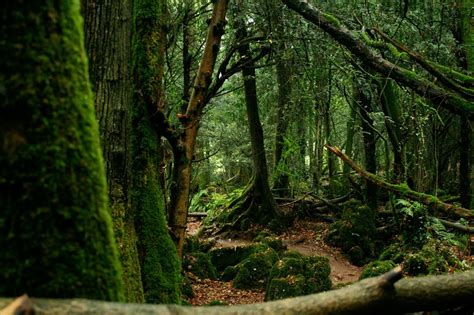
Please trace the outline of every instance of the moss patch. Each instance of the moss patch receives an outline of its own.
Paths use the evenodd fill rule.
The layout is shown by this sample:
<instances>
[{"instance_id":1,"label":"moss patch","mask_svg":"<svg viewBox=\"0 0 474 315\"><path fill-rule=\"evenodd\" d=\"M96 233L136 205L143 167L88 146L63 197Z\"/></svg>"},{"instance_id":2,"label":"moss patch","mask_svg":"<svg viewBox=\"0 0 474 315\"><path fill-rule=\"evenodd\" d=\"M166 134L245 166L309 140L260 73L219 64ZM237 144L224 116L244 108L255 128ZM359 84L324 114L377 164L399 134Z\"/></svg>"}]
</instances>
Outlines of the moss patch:
<instances>
[{"instance_id":1,"label":"moss patch","mask_svg":"<svg viewBox=\"0 0 474 315\"><path fill-rule=\"evenodd\" d=\"M391 270L396 267L396 265L393 261L387 260L383 261L375 261L370 263L365 267L360 276L359 279L360 280L367 278L379 276Z\"/></svg>"},{"instance_id":2,"label":"moss patch","mask_svg":"<svg viewBox=\"0 0 474 315\"><path fill-rule=\"evenodd\" d=\"M304 295L325 291L330 289L332 285L331 281L329 277L330 273L330 267L328 258L315 256L306 257L299 255L292 254L291 256L287 256L275 263L271 270L266 291L265 300L273 300Z\"/></svg>"},{"instance_id":3,"label":"moss patch","mask_svg":"<svg viewBox=\"0 0 474 315\"><path fill-rule=\"evenodd\" d=\"M214 280L217 279L217 272L210 259L209 255L201 252L196 252L187 254L186 253L183 261L183 265L184 269L192 273L196 276L202 279L210 279Z\"/></svg>"},{"instance_id":4,"label":"moss patch","mask_svg":"<svg viewBox=\"0 0 474 315\"><path fill-rule=\"evenodd\" d=\"M237 266L238 270L233 283L233 287L239 289L261 288L265 287L268 276L273 265L278 259L278 255L272 248L268 247L266 249L256 252L245 259Z\"/></svg>"},{"instance_id":5,"label":"moss patch","mask_svg":"<svg viewBox=\"0 0 474 315\"><path fill-rule=\"evenodd\" d=\"M27 292L33 296L63 298L86 298L104 300L124 301L124 293L120 265L107 204L105 177L100 149L98 127L95 119L89 82L79 1L11 2L0 18L3 29L0 35L0 54L7 62L1 63L0 78L0 201L2 209L0 213L0 296L17 296Z\"/></svg>"},{"instance_id":6,"label":"moss patch","mask_svg":"<svg viewBox=\"0 0 474 315\"><path fill-rule=\"evenodd\" d=\"M370 257L374 257L374 245L373 240L375 232L375 213L368 206L362 205L359 201L352 199L344 204L342 219L334 223L330 226L330 230L327 239L328 243L341 248L346 253L353 264L360 266L366 263Z\"/></svg>"}]
</instances>

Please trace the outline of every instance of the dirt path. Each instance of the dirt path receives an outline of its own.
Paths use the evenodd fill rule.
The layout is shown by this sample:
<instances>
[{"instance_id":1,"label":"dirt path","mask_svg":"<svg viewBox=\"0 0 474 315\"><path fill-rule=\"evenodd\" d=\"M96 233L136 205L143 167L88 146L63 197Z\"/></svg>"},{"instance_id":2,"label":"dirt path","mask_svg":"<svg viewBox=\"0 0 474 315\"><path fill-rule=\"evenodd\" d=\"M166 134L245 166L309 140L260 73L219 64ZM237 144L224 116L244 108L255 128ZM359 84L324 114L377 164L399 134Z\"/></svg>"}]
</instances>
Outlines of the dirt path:
<instances>
[{"instance_id":1,"label":"dirt path","mask_svg":"<svg viewBox=\"0 0 474 315\"><path fill-rule=\"evenodd\" d=\"M284 244L290 249L309 256L316 255L327 257L329 259L331 267L331 279L335 288L339 285L357 281L363 268L352 265L342 253L339 249L331 247L324 242L324 238L328 231L328 224L319 222L307 221L297 221L287 232L280 236ZM199 279L193 283L194 298L187 300L193 305L205 305L212 301L220 301L230 305L239 304L247 304L263 302L264 290L239 290L232 288L232 282L213 281L207 279L201 280ZM239 239L216 239L216 247L231 247L244 246L252 243L251 241ZM194 235L200 227L200 222L192 222L188 224L188 235Z\"/></svg>"}]
</instances>

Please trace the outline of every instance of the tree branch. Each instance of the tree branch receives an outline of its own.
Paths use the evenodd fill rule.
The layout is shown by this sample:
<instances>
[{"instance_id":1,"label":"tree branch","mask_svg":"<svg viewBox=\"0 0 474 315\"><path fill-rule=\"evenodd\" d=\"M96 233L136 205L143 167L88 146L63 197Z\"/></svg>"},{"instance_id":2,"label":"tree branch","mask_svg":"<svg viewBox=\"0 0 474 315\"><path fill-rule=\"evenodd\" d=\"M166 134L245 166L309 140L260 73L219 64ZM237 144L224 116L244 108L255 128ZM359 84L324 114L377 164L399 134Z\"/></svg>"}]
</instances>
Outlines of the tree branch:
<instances>
[{"instance_id":1,"label":"tree branch","mask_svg":"<svg viewBox=\"0 0 474 315\"><path fill-rule=\"evenodd\" d=\"M363 64L375 71L393 79L403 85L411 89L419 95L432 101L435 106L439 105L454 113L462 115L467 115L470 119L474 119L474 103L462 97L454 91L445 89L421 77L416 73L392 63L384 58L373 50L361 40L354 35L343 25L333 17L323 12L302 0L282 0L288 7L302 16L307 20L328 34L335 40L345 47L353 54L359 58Z\"/></svg>"},{"instance_id":2,"label":"tree branch","mask_svg":"<svg viewBox=\"0 0 474 315\"><path fill-rule=\"evenodd\" d=\"M172 305L131 304L116 303L81 299L31 299L35 311L39 314L60 314L83 315L87 314L122 315L141 314L145 315L158 314L183 315L188 314L204 315L231 314L239 315L244 314L272 314L305 315L314 314L319 315L334 314L392 314L396 313L451 309L462 306L472 306L474 293L474 271L446 275L400 279L402 275L400 267L395 269L379 277L366 279L341 289L305 296L251 305L203 307L191 307ZM13 299L0 298L0 308L7 306Z\"/></svg>"},{"instance_id":3,"label":"tree branch","mask_svg":"<svg viewBox=\"0 0 474 315\"><path fill-rule=\"evenodd\" d=\"M469 218L473 216L473 211L456 205L445 203L435 196L415 191L411 189L406 185L398 185L390 183L386 181L374 174L366 171L359 166L340 150L339 148L326 145L324 146L332 153L336 155L365 179L381 187L391 191L406 198L418 201L428 206L430 206L447 213L454 213L461 217L465 217Z\"/></svg>"}]
</instances>

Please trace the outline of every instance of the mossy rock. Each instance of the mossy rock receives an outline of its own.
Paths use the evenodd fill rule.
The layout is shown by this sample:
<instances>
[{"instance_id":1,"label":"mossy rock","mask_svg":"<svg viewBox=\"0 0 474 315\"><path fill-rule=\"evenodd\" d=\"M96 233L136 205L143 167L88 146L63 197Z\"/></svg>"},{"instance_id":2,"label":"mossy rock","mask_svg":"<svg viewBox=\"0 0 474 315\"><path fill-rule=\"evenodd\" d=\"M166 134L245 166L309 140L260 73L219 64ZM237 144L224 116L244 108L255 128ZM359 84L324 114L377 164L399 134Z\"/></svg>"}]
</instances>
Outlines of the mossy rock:
<instances>
[{"instance_id":1,"label":"mossy rock","mask_svg":"<svg viewBox=\"0 0 474 315\"><path fill-rule=\"evenodd\" d=\"M293 258L302 259L304 256L300 253L296 251L291 250L287 250L289 251L285 251L282 255L283 255L283 258Z\"/></svg>"},{"instance_id":2,"label":"mossy rock","mask_svg":"<svg viewBox=\"0 0 474 315\"><path fill-rule=\"evenodd\" d=\"M271 269L271 268L278 259L278 254L272 248L268 247L265 250L256 252L245 259L237 266L238 270L233 283L233 287L239 289L264 288Z\"/></svg>"},{"instance_id":3,"label":"mossy rock","mask_svg":"<svg viewBox=\"0 0 474 315\"><path fill-rule=\"evenodd\" d=\"M201 252L196 252L185 255L183 262L184 269L192 273L196 276L202 279L213 279L213 280L217 279L217 273L216 269L212 263L209 255Z\"/></svg>"},{"instance_id":4,"label":"mossy rock","mask_svg":"<svg viewBox=\"0 0 474 315\"><path fill-rule=\"evenodd\" d=\"M351 199L343 205L344 209L342 215L341 220L337 221L331 225L328 235L326 239L328 243L334 246L340 247L343 251L347 253L352 263L359 265L366 263L369 258L374 256L374 245L373 241L375 233L375 213L367 206L363 205L355 199Z\"/></svg>"},{"instance_id":5,"label":"mossy rock","mask_svg":"<svg viewBox=\"0 0 474 315\"><path fill-rule=\"evenodd\" d=\"M329 260L324 257L314 256L306 257L296 253L292 252L289 256L285 257L274 264L269 277L266 293L265 300L272 300L309 294L315 293L328 290L333 286L329 277L330 273L330 269Z\"/></svg>"},{"instance_id":6,"label":"mossy rock","mask_svg":"<svg viewBox=\"0 0 474 315\"><path fill-rule=\"evenodd\" d=\"M210 249L209 254L211 261L218 271L220 272L224 271L226 267L236 265L255 252L256 248L256 244L252 244L252 245L231 247L219 248Z\"/></svg>"},{"instance_id":7,"label":"mossy rock","mask_svg":"<svg viewBox=\"0 0 474 315\"><path fill-rule=\"evenodd\" d=\"M221 276L220 279L224 281L229 281L235 278L236 274L237 276L238 268L235 266L229 266L227 267L226 267Z\"/></svg>"},{"instance_id":8,"label":"mossy rock","mask_svg":"<svg viewBox=\"0 0 474 315\"><path fill-rule=\"evenodd\" d=\"M190 279L185 275L183 275L182 278L181 288L181 292L184 297L190 298L194 297L194 291L193 293L192 283Z\"/></svg>"},{"instance_id":9,"label":"mossy rock","mask_svg":"<svg viewBox=\"0 0 474 315\"><path fill-rule=\"evenodd\" d=\"M282 240L279 238L275 236L270 235L266 235L267 233L262 234L261 232L260 234L255 237L254 240L255 241L265 244L272 248L279 253L283 253L287 249L286 245L284 245Z\"/></svg>"},{"instance_id":10,"label":"mossy rock","mask_svg":"<svg viewBox=\"0 0 474 315\"><path fill-rule=\"evenodd\" d=\"M202 252L206 253L207 252L215 245L216 241L213 239L206 239L202 240L197 236L189 236L191 237L186 237L183 247L183 252L185 253Z\"/></svg>"},{"instance_id":11,"label":"mossy rock","mask_svg":"<svg viewBox=\"0 0 474 315\"><path fill-rule=\"evenodd\" d=\"M389 260L382 261L378 260L373 262L372 262L367 265L362 272L359 278L359 280L361 280L367 278L379 276L391 270L396 267L396 265L393 261Z\"/></svg>"},{"instance_id":12,"label":"mossy rock","mask_svg":"<svg viewBox=\"0 0 474 315\"><path fill-rule=\"evenodd\" d=\"M305 281L304 276L300 275L296 276L290 275L284 278L274 278L269 284L267 288L265 300L269 301L271 300L275 300L304 295Z\"/></svg>"}]
</instances>

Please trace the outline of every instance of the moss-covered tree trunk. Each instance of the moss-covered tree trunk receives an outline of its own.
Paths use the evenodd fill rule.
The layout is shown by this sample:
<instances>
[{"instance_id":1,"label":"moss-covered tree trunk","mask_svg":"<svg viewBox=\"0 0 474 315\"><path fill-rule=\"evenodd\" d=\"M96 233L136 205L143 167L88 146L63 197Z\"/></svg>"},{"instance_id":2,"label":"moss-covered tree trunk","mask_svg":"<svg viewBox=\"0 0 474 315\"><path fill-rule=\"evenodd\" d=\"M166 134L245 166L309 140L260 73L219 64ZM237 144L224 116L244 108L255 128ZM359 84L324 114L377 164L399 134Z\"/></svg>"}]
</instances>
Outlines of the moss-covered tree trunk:
<instances>
[{"instance_id":1,"label":"moss-covered tree trunk","mask_svg":"<svg viewBox=\"0 0 474 315\"><path fill-rule=\"evenodd\" d=\"M34 296L57 297L78 297L108 300L123 300L123 287L120 264L112 230L112 223L107 207L106 186L98 132L87 71L87 59L83 43L83 32L79 1L5 1L0 4L0 54L3 60L0 64L0 268L0 295L15 296L26 292Z\"/></svg>"},{"instance_id":2,"label":"moss-covered tree trunk","mask_svg":"<svg viewBox=\"0 0 474 315\"><path fill-rule=\"evenodd\" d=\"M137 249L137 237L135 229L134 216L131 206L129 193L131 170L130 147L130 119L133 91L133 85L131 69L132 2L132 0L117 1L111 2L103 0L81 0L84 19L86 46L89 59L89 71L95 99L95 107L98 120L108 188L109 206L112 215L115 234L122 264L126 298L128 302L144 302L142 281Z\"/></svg>"},{"instance_id":3,"label":"moss-covered tree trunk","mask_svg":"<svg viewBox=\"0 0 474 315\"><path fill-rule=\"evenodd\" d=\"M472 172L472 132L473 128L467 117L462 115L460 119L461 120L460 139L460 155L459 184L459 191L461 199L461 205L466 208L471 208L472 198L471 182ZM458 21L456 36L458 40L462 45L461 52L461 63L464 69L470 71L474 71L474 24L472 16L472 8L474 5L474 0L456 0L456 4L458 9Z\"/></svg>"},{"instance_id":4,"label":"moss-covered tree trunk","mask_svg":"<svg viewBox=\"0 0 474 315\"><path fill-rule=\"evenodd\" d=\"M168 232L166 223L163 192L159 180L161 126L155 124L156 112L164 106L163 91L164 48L165 42L164 30L165 24L163 20L166 11L166 0L134 0L133 10L132 61L133 76L135 83L135 92L133 96L131 136L132 140L132 173L131 202L135 216L135 224L138 237L138 249L145 297L145 301L149 303L178 303L180 296L180 264L174 244Z\"/></svg>"},{"instance_id":5,"label":"moss-covered tree trunk","mask_svg":"<svg viewBox=\"0 0 474 315\"><path fill-rule=\"evenodd\" d=\"M285 33L284 17L282 13L283 6L277 1L269 1L270 31L278 40L275 53L275 67L276 73L278 94L277 103L276 125L274 155L274 172L273 176L274 180L273 187L277 194L283 197L289 195L289 180L287 160L285 156L285 150L287 150L285 143L285 139L290 121L292 106L292 62L293 57L291 51L288 46L288 41L284 39Z\"/></svg>"}]
</instances>

